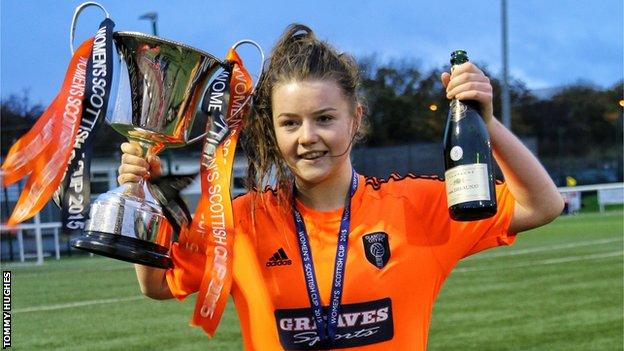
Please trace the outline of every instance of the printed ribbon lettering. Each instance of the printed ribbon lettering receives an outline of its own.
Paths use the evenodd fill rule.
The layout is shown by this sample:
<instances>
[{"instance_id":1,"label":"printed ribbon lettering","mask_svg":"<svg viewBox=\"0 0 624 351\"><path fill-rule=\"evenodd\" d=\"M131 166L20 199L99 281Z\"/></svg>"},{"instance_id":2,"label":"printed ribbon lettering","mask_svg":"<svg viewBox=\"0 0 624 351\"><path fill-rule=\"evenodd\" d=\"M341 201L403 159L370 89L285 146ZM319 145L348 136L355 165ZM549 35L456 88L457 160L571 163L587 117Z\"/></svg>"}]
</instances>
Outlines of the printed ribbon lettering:
<instances>
[{"instance_id":1,"label":"printed ribbon lettering","mask_svg":"<svg viewBox=\"0 0 624 351\"><path fill-rule=\"evenodd\" d=\"M202 328L210 336L214 335L227 301L232 281L232 256L234 228L234 221L230 193L232 170L236 145L250 105L248 104L252 89L252 80L235 51L231 49L227 56L225 69L211 84L202 106L203 110L212 116L207 126L200 167L201 187L201 196L189 231L182 231L179 244L181 248L195 252L203 252L206 256L206 264L191 324Z\"/></svg>"},{"instance_id":2,"label":"printed ribbon lettering","mask_svg":"<svg viewBox=\"0 0 624 351\"><path fill-rule=\"evenodd\" d=\"M6 173L4 185L12 183L31 173L24 189L21 193L13 212L8 221L8 225L14 225L22 222L32 217L45 205L61 182L68 161L80 120L83 108L82 101L86 79L86 72L88 60L93 44L93 37L83 43L74 54L67 71L61 91L46 110L32 129L26 134L12 147L2 168Z\"/></svg>"},{"instance_id":3,"label":"printed ribbon lettering","mask_svg":"<svg viewBox=\"0 0 624 351\"><path fill-rule=\"evenodd\" d=\"M114 25L113 21L107 18L101 24L94 38L93 49L87 67L86 83L83 103L84 107L79 127L72 147L66 174L60 189L62 228L62 232L66 234L80 234L85 225L90 207L90 168L93 144L96 133L107 110L112 81L113 60L112 45L112 33Z\"/></svg>"}]
</instances>

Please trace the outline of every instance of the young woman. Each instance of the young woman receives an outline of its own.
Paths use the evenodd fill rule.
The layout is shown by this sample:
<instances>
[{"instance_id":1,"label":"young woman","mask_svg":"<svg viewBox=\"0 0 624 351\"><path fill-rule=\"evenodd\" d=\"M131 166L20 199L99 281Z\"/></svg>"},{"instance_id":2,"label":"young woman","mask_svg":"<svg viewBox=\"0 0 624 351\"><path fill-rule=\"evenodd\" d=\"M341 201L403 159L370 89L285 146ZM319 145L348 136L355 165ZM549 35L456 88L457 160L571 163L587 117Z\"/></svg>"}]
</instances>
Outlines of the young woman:
<instances>
[{"instance_id":1,"label":"young woman","mask_svg":"<svg viewBox=\"0 0 624 351\"><path fill-rule=\"evenodd\" d=\"M471 222L453 222L448 214L444 181L432 177L394 177L387 181L356 174L350 160L351 146L364 132L364 111L357 94L359 83L358 68L352 57L339 53L327 43L317 39L308 27L291 24L273 49L268 66L263 72L255 99L254 114L248 121L246 140L250 180L255 187L233 201L236 230L233 258L233 283L231 291L238 313L246 350L357 348L361 350L425 350L432 306L445 279L460 259L488 248L512 243L517 233L546 224L558 216L563 208L563 202L549 176L529 150L492 115L492 88L487 77L473 63L466 63L441 76L448 97L478 101L490 135L495 157L505 176L505 182L496 186L498 212L493 218ZM196 258L187 258L179 251L173 253L177 269L167 271L137 266L138 279L144 294L155 299L183 298L199 288L203 266ZM119 182L136 181L148 174L159 175L158 159L145 160L135 145L126 143L122 145L123 154ZM262 192L253 189L263 189L270 174L277 179L273 189Z\"/></svg>"}]
</instances>

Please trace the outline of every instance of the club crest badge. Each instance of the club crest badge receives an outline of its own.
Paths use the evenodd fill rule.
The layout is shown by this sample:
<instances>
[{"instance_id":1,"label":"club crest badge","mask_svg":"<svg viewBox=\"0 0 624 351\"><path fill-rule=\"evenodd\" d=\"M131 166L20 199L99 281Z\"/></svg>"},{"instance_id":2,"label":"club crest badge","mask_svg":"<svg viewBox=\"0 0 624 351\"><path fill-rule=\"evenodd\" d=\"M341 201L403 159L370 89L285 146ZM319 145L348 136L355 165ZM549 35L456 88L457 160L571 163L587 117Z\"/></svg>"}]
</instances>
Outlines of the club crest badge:
<instances>
[{"instance_id":1,"label":"club crest badge","mask_svg":"<svg viewBox=\"0 0 624 351\"><path fill-rule=\"evenodd\" d=\"M367 234L362 237L364 248L365 254L368 261L375 266L381 270L388 262L391 256L388 238L388 234L383 232L374 232L376 233Z\"/></svg>"}]
</instances>

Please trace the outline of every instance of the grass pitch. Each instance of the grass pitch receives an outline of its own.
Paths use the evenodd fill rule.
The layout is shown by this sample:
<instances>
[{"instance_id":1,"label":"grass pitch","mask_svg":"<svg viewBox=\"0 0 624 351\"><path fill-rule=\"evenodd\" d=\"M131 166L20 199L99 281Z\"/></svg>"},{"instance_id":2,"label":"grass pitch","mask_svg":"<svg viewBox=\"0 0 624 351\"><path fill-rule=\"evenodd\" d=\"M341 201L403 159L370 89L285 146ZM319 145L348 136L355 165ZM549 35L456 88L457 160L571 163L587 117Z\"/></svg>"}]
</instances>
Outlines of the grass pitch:
<instances>
[{"instance_id":1,"label":"grass pitch","mask_svg":"<svg viewBox=\"0 0 624 351\"><path fill-rule=\"evenodd\" d=\"M605 214L586 214L564 217L545 227L521 234L514 246L490 250L462 261L445 284L434 308L428 350L623 350L623 212L616 211ZM193 310L194 297L182 303L175 301L154 301L140 296L131 264L100 257L71 257L56 261L48 259L43 266L3 265L3 269L12 271L12 286L13 350L243 350L233 303L229 304L215 339L210 340L197 328L186 326Z\"/></svg>"}]
</instances>

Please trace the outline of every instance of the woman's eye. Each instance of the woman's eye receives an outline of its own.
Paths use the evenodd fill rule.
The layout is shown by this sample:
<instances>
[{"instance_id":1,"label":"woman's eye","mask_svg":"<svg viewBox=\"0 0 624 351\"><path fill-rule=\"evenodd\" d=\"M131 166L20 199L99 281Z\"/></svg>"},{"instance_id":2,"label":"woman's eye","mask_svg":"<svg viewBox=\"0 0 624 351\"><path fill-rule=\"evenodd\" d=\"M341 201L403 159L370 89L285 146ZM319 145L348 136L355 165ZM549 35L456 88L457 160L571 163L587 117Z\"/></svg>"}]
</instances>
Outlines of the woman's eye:
<instances>
[{"instance_id":1,"label":"woman's eye","mask_svg":"<svg viewBox=\"0 0 624 351\"><path fill-rule=\"evenodd\" d=\"M285 127L293 127L297 125L296 121L292 120L283 120L282 122L281 120L280 126Z\"/></svg>"},{"instance_id":2,"label":"woman's eye","mask_svg":"<svg viewBox=\"0 0 624 351\"><path fill-rule=\"evenodd\" d=\"M331 121L335 118L333 116L327 115L320 115L317 120L322 123L326 123Z\"/></svg>"}]
</instances>

